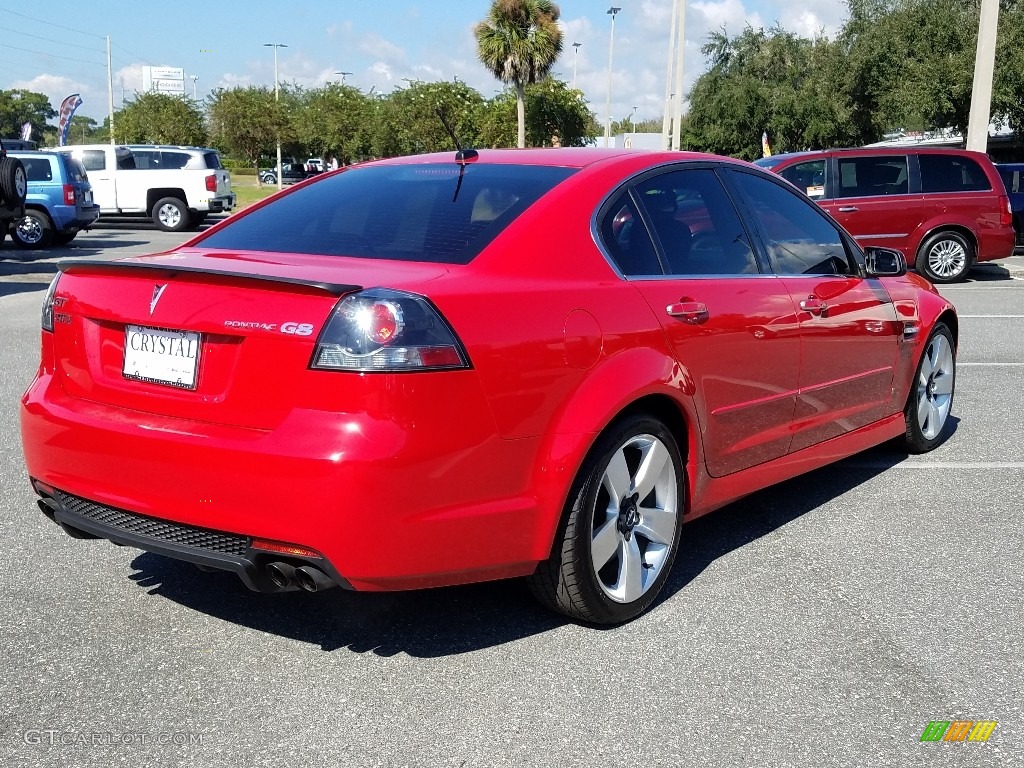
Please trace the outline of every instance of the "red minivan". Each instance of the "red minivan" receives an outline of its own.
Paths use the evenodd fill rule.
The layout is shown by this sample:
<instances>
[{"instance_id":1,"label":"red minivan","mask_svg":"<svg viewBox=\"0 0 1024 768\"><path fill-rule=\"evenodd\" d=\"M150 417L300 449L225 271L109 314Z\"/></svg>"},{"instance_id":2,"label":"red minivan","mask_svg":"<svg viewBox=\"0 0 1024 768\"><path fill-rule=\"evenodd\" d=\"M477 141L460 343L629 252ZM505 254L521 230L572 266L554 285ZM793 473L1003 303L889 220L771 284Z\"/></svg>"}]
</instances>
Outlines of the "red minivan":
<instances>
[{"instance_id":1,"label":"red minivan","mask_svg":"<svg viewBox=\"0 0 1024 768\"><path fill-rule=\"evenodd\" d=\"M974 263L1012 256L1015 239L1009 200L994 164L982 153L953 149L913 147L877 147L782 154L758 160L756 164L780 174L825 209L857 239L861 246L880 246L901 250L913 266L935 284L961 281Z\"/></svg>"}]
</instances>

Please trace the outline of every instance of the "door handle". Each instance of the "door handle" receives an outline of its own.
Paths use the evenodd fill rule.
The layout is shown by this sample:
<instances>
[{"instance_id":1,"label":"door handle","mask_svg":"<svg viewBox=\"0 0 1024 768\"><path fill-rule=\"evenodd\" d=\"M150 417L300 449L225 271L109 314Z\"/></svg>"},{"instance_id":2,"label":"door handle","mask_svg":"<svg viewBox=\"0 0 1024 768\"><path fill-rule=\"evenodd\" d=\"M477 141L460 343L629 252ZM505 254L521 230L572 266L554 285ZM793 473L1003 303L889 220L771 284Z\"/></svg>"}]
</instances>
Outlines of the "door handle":
<instances>
[{"instance_id":1,"label":"door handle","mask_svg":"<svg viewBox=\"0 0 1024 768\"><path fill-rule=\"evenodd\" d=\"M859 208L856 206L842 206L838 208L839 212L847 213L854 212L858 212Z\"/></svg>"},{"instance_id":2,"label":"door handle","mask_svg":"<svg viewBox=\"0 0 1024 768\"><path fill-rule=\"evenodd\" d=\"M704 322L709 319L709 312L706 305L698 302L687 301L668 305L665 310L669 316L674 317L690 324L699 324Z\"/></svg>"},{"instance_id":3,"label":"door handle","mask_svg":"<svg viewBox=\"0 0 1024 768\"><path fill-rule=\"evenodd\" d=\"M800 301L799 305L801 309L813 315L818 315L823 317L827 317L828 308L828 304L824 301L812 295L805 299Z\"/></svg>"}]
</instances>

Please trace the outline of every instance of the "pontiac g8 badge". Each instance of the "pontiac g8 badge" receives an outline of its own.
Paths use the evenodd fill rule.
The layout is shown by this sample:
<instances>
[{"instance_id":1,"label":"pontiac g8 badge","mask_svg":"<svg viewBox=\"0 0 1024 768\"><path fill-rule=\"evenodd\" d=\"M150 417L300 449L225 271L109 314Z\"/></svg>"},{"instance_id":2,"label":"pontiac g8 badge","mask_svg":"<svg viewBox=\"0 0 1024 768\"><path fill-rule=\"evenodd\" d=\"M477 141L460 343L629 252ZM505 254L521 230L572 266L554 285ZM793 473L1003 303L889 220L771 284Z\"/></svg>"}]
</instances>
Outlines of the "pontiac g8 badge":
<instances>
[{"instance_id":1,"label":"pontiac g8 badge","mask_svg":"<svg viewBox=\"0 0 1024 768\"><path fill-rule=\"evenodd\" d=\"M149 308L150 314L152 316L155 310L157 304L168 284L159 285L158 283L154 288Z\"/></svg>"}]
</instances>

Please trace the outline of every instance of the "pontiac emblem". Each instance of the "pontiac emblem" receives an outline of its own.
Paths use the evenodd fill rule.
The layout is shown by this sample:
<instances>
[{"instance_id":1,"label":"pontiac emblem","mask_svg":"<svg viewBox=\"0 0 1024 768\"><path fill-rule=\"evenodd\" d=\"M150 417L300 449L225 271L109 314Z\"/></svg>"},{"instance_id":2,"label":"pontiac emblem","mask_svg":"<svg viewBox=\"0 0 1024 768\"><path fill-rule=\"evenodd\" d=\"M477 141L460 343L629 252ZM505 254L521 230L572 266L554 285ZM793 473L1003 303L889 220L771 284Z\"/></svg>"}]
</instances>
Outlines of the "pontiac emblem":
<instances>
[{"instance_id":1,"label":"pontiac emblem","mask_svg":"<svg viewBox=\"0 0 1024 768\"><path fill-rule=\"evenodd\" d=\"M154 286L153 292L149 308L150 314L152 316L159 301L163 293L167 286L167 284L159 285L160 284Z\"/></svg>"}]
</instances>

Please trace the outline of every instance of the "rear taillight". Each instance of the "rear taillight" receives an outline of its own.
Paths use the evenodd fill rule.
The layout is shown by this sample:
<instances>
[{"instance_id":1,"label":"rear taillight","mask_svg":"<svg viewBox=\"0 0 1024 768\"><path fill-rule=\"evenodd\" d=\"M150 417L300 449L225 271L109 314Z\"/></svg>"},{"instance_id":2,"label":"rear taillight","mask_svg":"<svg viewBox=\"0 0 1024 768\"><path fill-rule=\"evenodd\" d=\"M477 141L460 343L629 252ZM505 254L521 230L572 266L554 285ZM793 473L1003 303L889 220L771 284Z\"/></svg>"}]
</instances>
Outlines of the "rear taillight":
<instances>
[{"instance_id":1,"label":"rear taillight","mask_svg":"<svg viewBox=\"0 0 1024 768\"><path fill-rule=\"evenodd\" d=\"M1009 198L1006 196L1000 196L999 200L1000 214L1000 222L1002 226L1012 226L1013 221L1012 208Z\"/></svg>"},{"instance_id":2,"label":"rear taillight","mask_svg":"<svg viewBox=\"0 0 1024 768\"><path fill-rule=\"evenodd\" d=\"M53 332L53 316L54 298L55 292L61 273L58 272L51 282L43 301L41 316L41 326L44 331Z\"/></svg>"},{"instance_id":3,"label":"rear taillight","mask_svg":"<svg viewBox=\"0 0 1024 768\"><path fill-rule=\"evenodd\" d=\"M76 205L76 195L74 186L69 184L64 184L63 187L64 204L70 206Z\"/></svg>"},{"instance_id":4,"label":"rear taillight","mask_svg":"<svg viewBox=\"0 0 1024 768\"><path fill-rule=\"evenodd\" d=\"M205 186L207 191L212 192L216 192L217 188L217 179L215 174L210 174L205 179Z\"/></svg>"},{"instance_id":5,"label":"rear taillight","mask_svg":"<svg viewBox=\"0 0 1024 768\"><path fill-rule=\"evenodd\" d=\"M319 338L311 366L316 369L393 372L466 368L470 365L461 344L435 307L424 297L394 290L375 288L346 296L336 307Z\"/></svg>"}]
</instances>

